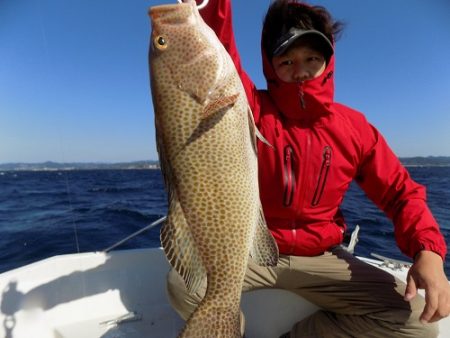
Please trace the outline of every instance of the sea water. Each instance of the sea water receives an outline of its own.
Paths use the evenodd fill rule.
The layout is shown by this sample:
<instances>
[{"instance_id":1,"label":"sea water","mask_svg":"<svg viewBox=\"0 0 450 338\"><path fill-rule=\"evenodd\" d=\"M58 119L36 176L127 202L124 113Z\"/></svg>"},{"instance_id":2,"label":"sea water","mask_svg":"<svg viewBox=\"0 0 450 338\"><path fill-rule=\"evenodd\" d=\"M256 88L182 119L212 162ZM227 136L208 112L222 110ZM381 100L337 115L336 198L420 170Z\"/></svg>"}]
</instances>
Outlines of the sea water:
<instances>
[{"instance_id":1,"label":"sea water","mask_svg":"<svg viewBox=\"0 0 450 338\"><path fill-rule=\"evenodd\" d=\"M167 214L167 199L160 170L82 170L60 171L0 171L0 273L38 260L56 255L71 253L103 250L154 221ZM355 254L365 256L375 253L401 260L409 261L396 246L392 222L364 195L356 184L352 184L346 195L342 208L350 232L358 224L361 228ZM409 171L414 180L426 186L428 197L428 204L439 224L448 244L450 243L450 167L408 167ZM153 247L160 246L158 226L121 245L118 249ZM446 274L450 277L450 262L445 262Z\"/></svg>"}]
</instances>

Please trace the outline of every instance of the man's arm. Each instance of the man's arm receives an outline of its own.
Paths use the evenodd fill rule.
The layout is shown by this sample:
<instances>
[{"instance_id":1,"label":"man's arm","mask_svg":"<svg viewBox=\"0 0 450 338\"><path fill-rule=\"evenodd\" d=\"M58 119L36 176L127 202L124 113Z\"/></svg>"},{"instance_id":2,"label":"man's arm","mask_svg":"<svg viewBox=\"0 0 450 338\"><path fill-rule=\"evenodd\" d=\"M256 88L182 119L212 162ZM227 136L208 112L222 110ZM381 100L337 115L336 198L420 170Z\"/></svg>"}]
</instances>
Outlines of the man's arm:
<instances>
[{"instance_id":1,"label":"man's arm","mask_svg":"<svg viewBox=\"0 0 450 338\"><path fill-rule=\"evenodd\" d=\"M412 180L408 172L390 148L378 130L365 121L359 127L361 138L361 151L358 172L356 178L357 182L373 202L393 221L396 241L401 251L406 255L413 258L422 250L432 251L439 255L444 260L447 252L446 243L437 223L426 202L426 188Z\"/></svg>"},{"instance_id":2,"label":"man's arm","mask_svg":"<svg viewBox=\"0 0 450 338\"><path fill-rule=\"evenodd\" d=\"M212 28L230 55L235 65L237 71L240 77L244 87L250 107L252 110L256 120L259 115L259 101L256 87L253 82L244 70L243 70L239 53L236 44L232 23L232 11L231 0L209 0L209 1L206 7L200 10L200 13L205 22ZM197 0L198 4L202 2L202 0Z\"/></svg>"},{"instance_id":3,"label":"man's arm","mask_svg":"<svg viewBox=\"0 0 450 338\"><path fill-rule=\"evenodd\" d=\"M424 289L426 305L421 315L422 322L433 322L450 315L450 286L444 271L443 264L446 254L446 245L437 223L427 205L425 188L412 180L406 170L386 143L383 136L372 126L372 133L366 133L363 142L365 148L362 163L357 181L366 193L394 222L396 241L402 251L415 260L408 274L405 300L410 300L416 296L418 289Z\"/></svg>"}]
</instances>

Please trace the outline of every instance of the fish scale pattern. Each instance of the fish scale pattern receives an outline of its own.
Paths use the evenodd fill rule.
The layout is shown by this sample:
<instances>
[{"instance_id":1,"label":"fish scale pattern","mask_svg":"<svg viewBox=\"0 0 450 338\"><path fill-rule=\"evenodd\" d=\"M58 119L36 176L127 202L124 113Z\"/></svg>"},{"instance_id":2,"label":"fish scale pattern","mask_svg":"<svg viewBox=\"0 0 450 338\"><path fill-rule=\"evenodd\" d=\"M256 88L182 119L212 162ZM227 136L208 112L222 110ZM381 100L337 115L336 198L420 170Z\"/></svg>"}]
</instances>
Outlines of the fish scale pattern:
<instances>
[{"instance_id":1,"label":"fish scale pattern","mask_svg":"<svg viewBox=\"0 0 450 338\"><path fill-rule=\"evenodd\" d=\"M254 127L243 87L231 59L215 35L203 21L193 3L184 4L159 6L149 9L152 20L152 42L149 59L158 151L169 198L169 208L168 219L161 232L161 241L169 261L185 280L188 290L195 292L203 279L207 279L207 291L203 300L187 322L181 337L240 337L239 312L240 296L248 259L253 247L257 247L255 259L265 262L276 262L278 253L275 242L266 228L262 215L259 195Z\"/></svg>"}]
</instances>

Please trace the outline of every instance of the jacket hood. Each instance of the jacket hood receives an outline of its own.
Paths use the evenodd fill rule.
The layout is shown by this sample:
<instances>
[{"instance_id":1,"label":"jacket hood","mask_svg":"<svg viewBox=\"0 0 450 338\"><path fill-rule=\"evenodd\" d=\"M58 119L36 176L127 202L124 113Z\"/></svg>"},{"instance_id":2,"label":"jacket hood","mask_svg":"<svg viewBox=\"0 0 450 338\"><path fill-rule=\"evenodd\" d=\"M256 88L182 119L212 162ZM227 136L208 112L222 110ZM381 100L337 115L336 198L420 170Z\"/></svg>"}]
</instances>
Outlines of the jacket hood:
<instances>
[{"instance_id":1,"label":"jacket hood","mask_svg":"<svg viewBox=\"0 0 450 338\"><path fill-rule=\"evenodd\" d=\"M334 99L334 55L332 55L327 65L325 70L319 77L309 80L297 83L287 83L278 78L268 57L266 52L262 49L263 67L263 71L267 82L267 86L269 94L281 114L290 119L301 120L312 122L331 113Z\"/></svg>"}]
</instances>

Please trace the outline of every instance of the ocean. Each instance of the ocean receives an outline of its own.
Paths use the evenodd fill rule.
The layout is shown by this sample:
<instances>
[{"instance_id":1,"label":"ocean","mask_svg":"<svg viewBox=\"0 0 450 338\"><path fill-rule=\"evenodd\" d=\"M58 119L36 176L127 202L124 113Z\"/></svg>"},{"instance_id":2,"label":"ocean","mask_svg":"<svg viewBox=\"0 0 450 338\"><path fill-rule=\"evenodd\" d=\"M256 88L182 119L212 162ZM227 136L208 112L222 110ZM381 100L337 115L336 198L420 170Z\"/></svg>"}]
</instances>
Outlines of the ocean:
<instances>
[{"instance_id":1,"label":"ocean","mask_svg":"<svg viewBox=\"0 0 450 338\"><path fill-rule=\"evenodd\" d=\"M105 249L138 230L166 215L167 209L166 195L160 170L83 170L61 171L0 171L0 273L27 264L52 256L77 252L100 251ZM368 256L373 253L401 260L410 261L397 247L394 239L393 226L389 219L371 203L355 183L347 193L342 208L350 232L358 224L361 228L355 255ZM428 204L439 224L448 244L450 243L450 167L409 167L410 174L418 182L426 186L428 195ZM120 246L115 250L131 248L156 247L160 246L158 226L136 237ZM445 266L447 276L450 276L450 261Z\"/></svg>"}]
</instances>

